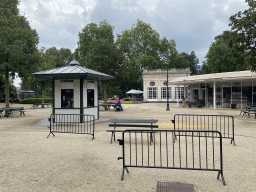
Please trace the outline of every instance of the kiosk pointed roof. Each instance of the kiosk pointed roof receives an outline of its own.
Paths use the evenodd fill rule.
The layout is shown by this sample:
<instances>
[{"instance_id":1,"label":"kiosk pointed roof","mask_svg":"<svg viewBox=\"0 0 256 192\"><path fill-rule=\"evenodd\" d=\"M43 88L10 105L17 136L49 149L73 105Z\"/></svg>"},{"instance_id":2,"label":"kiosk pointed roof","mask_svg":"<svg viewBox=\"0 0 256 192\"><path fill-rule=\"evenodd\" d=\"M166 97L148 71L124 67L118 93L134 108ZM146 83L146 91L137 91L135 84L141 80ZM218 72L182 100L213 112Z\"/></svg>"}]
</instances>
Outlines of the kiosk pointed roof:
<instances>
[{"instance_id":1,"label":"kiosk pointed roof","mask_svg":"<svg viewBox=\"0 0 256 192\"><path fill-rule=\"evenodd\" d=\"M42 71L34 73L33 74L36 78L49 79L79 79L98 80L105 80L114 79L114 77L97 71L80 66L80 64L75 60L74 60L70 62L70 65L52 69Z\"/></svg>"}]
</instances>

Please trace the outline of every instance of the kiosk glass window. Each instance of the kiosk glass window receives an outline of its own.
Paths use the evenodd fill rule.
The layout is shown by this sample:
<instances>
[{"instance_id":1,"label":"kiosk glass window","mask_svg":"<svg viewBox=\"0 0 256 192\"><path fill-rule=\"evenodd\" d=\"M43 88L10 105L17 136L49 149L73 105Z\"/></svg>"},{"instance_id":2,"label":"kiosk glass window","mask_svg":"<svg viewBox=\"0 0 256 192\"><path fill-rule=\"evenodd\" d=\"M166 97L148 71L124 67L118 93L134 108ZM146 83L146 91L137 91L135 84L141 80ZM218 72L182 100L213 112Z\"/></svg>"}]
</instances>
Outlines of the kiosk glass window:
<instances>
[{"instance_id":1,"label":"kiosk glass window","mask_svg":"<svg viewBox=\"0 0 256 192\"><path fill-rule=\"evenodd\" d=\"M61 108L74 108L73 103L74 103L73 100L74 102L73 98L74 94L73 96L73 89L61 89Z\"/></svg>"}]
</instances>

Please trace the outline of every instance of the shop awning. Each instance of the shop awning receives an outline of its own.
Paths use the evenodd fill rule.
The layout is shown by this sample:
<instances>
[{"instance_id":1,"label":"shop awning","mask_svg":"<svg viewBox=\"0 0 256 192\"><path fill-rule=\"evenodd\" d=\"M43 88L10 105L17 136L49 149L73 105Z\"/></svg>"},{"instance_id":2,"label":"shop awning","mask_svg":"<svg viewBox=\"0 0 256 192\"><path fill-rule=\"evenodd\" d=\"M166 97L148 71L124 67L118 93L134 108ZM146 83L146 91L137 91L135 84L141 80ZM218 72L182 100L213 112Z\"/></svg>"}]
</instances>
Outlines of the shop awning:
<instances>
[{"instance_id":1,"label":"shop awning","mask_svg":"<svg viewBox=\"0 0 256 192\"><path fill-rule=\"evenodd\" d=\"M204 83L216 81L239 81L252 79L250 80L256 80L256 73L249 70L247 71L237 71L233 72L217 73L200 75L188 76L184 77L180 77L173 79L168 83L171 84L175 84L173 85L184 84L182 85L199 83L205 82Z\"/></svg>"}]
</instances>

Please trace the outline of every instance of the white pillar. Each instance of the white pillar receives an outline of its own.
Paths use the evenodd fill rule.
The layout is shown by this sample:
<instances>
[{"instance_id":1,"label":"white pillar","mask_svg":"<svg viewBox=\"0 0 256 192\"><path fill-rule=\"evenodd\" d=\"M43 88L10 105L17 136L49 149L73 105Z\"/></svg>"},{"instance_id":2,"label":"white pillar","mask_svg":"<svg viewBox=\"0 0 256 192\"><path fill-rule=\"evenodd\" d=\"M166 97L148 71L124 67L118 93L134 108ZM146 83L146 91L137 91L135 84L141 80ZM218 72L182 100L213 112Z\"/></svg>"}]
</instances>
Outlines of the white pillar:
<instances>
[{"instance_id":1,"label":"white pillar","mask_svg":"<svg viewBox=\"0 0 256 192\"><path fill-rule=\"evenodd\" d=\"M223 81L222 83L221 96L221 103L223 109Z\"/></svg>"},{"instance_id":2,"label":"white pillar","mask_svg":"<svg viewBox=\"0 0 256 192\"><path fill-rule=\"evenodd\" d=\"M206 86L206 82L205 84L205 106L206 108L208 103L207 99L208 91Z\"/></svg>"},{"instance_id":3,"label":"white pillar","mask_svg":"<svg viewBox=\"0 0 256 192\"><path fill-rule=\"evenodd\" d=\"M216 108L216 85L214 80L213 85L213 91L214 91L213 95L214 93L213 98L213 106L215 110Z\"/></svg>"},{"instance_id":4,"label":"white pillar","mask_svg":"<svg viewBox=\"0 0 256 192\"><path fill-rule=\"evenodd\" d=\"M252 106L253 104L253 79L252 81Z\"/></svg>"},{"instance_id":5,"label":"white pillar","mask_svg":"<svg viewBox=\"0 0 256 192\"><path fill-rule=\"evenodd\" d=\"M177 87L177 95L176 93L177 97L177 106L179 106L179 100L178 97L179 99L178 95L179 97L178 93L179 89L179 84Z\"/></svg>"},{"instance_id":6,"label":"white pillar","mask_svg":"<svg viewBox=\"0 0 256 192\"><path fill-rule=\"evenodd\" d=\"M242 108L242 80L241 82L241 110Z\"/></svg>"}]
</instances>

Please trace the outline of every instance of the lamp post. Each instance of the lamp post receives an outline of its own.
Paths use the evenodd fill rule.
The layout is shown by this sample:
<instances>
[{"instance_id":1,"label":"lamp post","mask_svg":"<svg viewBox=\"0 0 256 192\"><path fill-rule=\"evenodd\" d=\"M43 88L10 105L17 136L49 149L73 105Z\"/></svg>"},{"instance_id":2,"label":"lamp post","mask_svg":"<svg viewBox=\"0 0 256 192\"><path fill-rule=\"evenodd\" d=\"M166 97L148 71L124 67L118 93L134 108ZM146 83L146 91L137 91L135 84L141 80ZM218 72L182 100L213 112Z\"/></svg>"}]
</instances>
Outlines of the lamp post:
<instances>
[{"instance_id":1,"label":"lamp post","mask_svg":"<svg viewBox=\"0 0 256 192\"><path fill-rule=\"evenodd\" d=\"M169 108L169 95L168 82L168 68L169 60L166 60L167 68L167 106L166 111L167 111L171 110Z\"/></svg>"}]
</instances>

